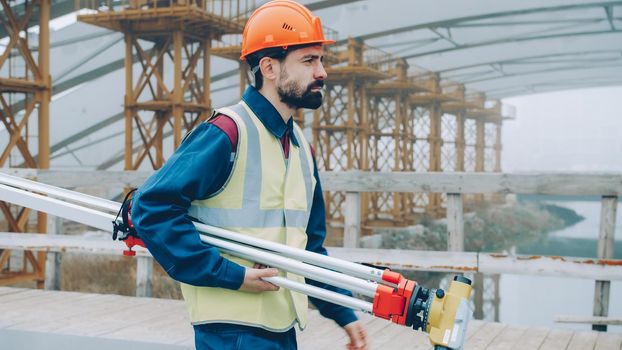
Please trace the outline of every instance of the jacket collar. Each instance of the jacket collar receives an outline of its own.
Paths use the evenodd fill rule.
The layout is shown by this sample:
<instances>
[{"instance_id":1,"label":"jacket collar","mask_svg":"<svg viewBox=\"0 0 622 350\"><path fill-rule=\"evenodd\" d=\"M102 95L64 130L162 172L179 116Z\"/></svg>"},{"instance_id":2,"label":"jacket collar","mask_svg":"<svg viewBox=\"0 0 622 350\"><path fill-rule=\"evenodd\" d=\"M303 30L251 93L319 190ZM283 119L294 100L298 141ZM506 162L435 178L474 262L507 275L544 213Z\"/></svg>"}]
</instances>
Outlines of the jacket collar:
<instances>
[{"instance_id":1,"label":"jacket collar","mask_svg":"<svg viewBox=\"0 0 622 350\"><path fill-rule=\"evenodd\" d=\"M242 99L250 108L260 120L267 130L280 140L288 130L289 132L289 136L293 144L297 147L299 146L298 141L293 130L293 117L290 117L289 121L285 123L276 109L262 94L252 86L248 86L243 95Z\"/></svg>"}]
</instances>

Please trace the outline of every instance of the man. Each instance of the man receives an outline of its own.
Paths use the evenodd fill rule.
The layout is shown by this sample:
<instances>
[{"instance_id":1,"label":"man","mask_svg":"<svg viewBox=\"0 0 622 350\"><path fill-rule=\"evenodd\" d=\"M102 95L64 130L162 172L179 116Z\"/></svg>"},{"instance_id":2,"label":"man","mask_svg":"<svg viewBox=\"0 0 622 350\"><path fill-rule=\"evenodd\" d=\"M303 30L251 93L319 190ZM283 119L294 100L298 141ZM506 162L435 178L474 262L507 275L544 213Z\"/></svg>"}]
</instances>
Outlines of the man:
<instances>
[{"instance_id":1,"label":"man","mask_svg":"<svg viewBox=\"0 0 622 350\"><path fill-rule=\"evenodd\" d=\"M306 326L307 296L279 288L261 278L281 275L304 283L303 277L263 266L235 257L219 253L217 249L201 242L191 220L195 220L253 236L324 254L325 222L324 204L316 165L311 149L300 128L293 121L292 116L298 108L318 108L322 102L322 88L326 73L322 64L322 45L333 42L324 39L320 20L302 5L288 0L275 0L257 9L249 19L243 33L242 58L248 62L255 77L255 86L248 87L240 104L217 110L212 118L192 131L162 168L144 183L133 200L132 219L138 233L155 258L172 277L182 283L182 290L195 331L196 349L296 349L295 323L302 329ZM367 349L366 333L352 310L319 300L310 299L322 315L332 319L344 328L350 340L347 349ZM345 294L350 292L310 280L305 282Z\"/></svg>"}]
</instances>

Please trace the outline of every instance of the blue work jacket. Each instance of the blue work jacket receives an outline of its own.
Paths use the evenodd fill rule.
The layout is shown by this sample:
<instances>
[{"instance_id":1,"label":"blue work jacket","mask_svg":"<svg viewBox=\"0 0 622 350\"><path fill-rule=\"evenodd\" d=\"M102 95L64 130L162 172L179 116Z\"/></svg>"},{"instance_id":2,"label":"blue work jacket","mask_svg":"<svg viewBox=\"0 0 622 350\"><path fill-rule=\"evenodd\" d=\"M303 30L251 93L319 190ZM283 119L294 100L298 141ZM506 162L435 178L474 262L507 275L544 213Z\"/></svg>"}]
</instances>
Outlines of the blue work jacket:
<instances>
[{"instance_id":1,"label":"blue work jacket","mask_svg":"<svg viewBox=\"0 0 622 350\"><path fill-rule=\"evenodd\" d=\"M141 239L157 261L173 279L192 285L234 289L239 289L244 279L245 268L221 256L217 248L202 242L188 212L191 202L208 198L224 186L233 166L231 137L214 123L204 121L189 134L168 161L139 188L132 202L132 221ZM293 129L293 117L286 124L271 103L252 86L244 92L243 99L272 134L279 139L290 137L293 144L298 145ZM314 176L317 182L310 216L306 232L308 236L307 250L326 255L326 250L323 246L326 234L325 209L317 166L314 160ZM342 327L358 319L351 309L313 298L309 298L323 316L332 319ZM348 295L352 294L345 290L308 279L307 283ZM281 142L286 146L290 142Z\"/></svg>"}]
</instances>

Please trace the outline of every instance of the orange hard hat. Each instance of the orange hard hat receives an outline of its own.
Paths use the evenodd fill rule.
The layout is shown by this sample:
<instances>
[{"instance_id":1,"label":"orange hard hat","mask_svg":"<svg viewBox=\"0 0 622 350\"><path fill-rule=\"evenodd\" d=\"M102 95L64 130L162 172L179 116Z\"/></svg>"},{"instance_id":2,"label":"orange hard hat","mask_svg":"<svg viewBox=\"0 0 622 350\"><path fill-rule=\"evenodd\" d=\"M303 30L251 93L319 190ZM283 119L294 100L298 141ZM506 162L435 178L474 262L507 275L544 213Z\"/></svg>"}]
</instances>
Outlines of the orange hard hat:
<instances>
[{"instance_id":1,"label":"orange hard hat","mask_svg":"<svg viewBox=\"0 0 622 350\"><path fill-rule=\"evenodd\" d=\"M316 44L331 44L335 41L325 39L320 19L316 17L304 6L294 1L288 0L275 0L267 3L255 10L246 23L242 38L242 49L240 59L244 60L248 55L264 49L280 47L286 48L293 45Z\"/></svg>"}]
</instances>

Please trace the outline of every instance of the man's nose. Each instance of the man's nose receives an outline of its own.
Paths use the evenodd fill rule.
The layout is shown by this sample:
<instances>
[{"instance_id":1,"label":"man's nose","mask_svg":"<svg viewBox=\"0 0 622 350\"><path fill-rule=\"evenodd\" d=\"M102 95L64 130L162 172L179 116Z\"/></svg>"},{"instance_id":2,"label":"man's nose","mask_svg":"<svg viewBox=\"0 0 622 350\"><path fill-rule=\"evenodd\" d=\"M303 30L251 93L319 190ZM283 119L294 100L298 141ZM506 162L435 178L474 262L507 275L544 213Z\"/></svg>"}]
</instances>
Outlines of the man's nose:
<instances>
[{"instance_id":1,"label":"man's nose","mask_svg":"<svg viewBox=\"0 0 622 350\"><path fill-rule=\"evenodd\" d=\"M322 80L326 79L327 75L326 71L321 61L320 61L317 67L314 71L314 79L318 80Z\"/></svg>"}]
</instances>

